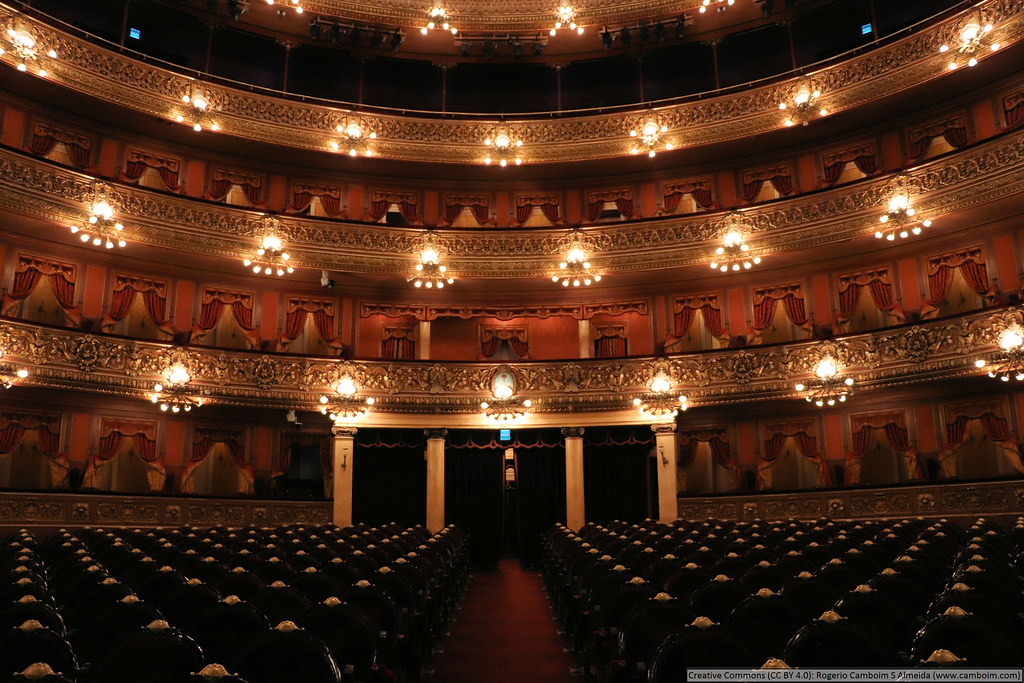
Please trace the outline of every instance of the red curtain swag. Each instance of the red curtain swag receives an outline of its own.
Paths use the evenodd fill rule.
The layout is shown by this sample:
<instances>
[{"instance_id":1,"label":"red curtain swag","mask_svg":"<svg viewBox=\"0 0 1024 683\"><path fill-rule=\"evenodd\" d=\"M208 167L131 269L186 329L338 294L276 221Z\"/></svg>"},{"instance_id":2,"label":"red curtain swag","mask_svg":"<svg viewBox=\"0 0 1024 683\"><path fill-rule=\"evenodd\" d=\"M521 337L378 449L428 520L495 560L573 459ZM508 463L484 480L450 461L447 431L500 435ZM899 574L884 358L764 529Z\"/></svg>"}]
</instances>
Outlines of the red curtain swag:
<instances>
[{"instance_id":1,"label":"red curtain swag","mask_svg":"<svg viewBox=\"0 0 1024 683\"><path fill-rule=\"evenodd\" d=\"M4 311L14 304L24 300L34 291L42 275L48 275L51 287L58 304L75 325L81 322L80 310L74 304L74 291L75 281L67 279L69 275L62 269L55 267L48 267L42 264L33 263L27 265L24 270L15 272L12 290L5 296Z\"/></svg>"},{"instance_id":2,"label":"red curtain swag","mask_svg":"<svg viewBox=\"0 0 1024 683\"><path fill-rule=\"evenodd\" d=\"M965 257L958 265L947 263L933 264L934 272L930 272L928 276L929 288L929 297L926 302L930 306L936 307L942 304L948 294L953 278L955 267L959 267L961 273L968 284L976 293L984 295L990 292L990 286L985 265L969 257Z\"/></svg>"},{"instance_id":3,"label":"red curtain swag","mask_svg":"<svg viewBox=\"0 0 1024 683\"><path fill-rule=\"evenodd\" d=\"M771 325L774 319L777 302L781 300L788 319L793 323L799 326L807 326L809 319L805 310L803 299L792 292L787 292L779 297L768 292L754 305L755 313L754 328L759 331L765 329Z\"/></svg>"},{"instance_id":4,"label":"red curtain swag","mask_svg":"<svg viewBox=\"0 0 1024 683\"><path fill-rule=\"evenodd\" d=\"M308 315L313 314L314 325L321 341L328 346L335 349L342 348L340 338L334 334L334 315L328 312L324 306L316 302L308 303L292 303L286 316L285 330L278 343L283 348L296 339L304 330Z\"/></svg>"},{"instance_id":5,"label":"red curtain swag","mask_svg":"<svg viewBox=\"0 0 1024 683\"><path fill-rule=\"evenodd\" d=\"M113 291L110 308L104 316L103 327L107 331L127 316L138 294L142 294L145 308L147 315L157 328L167 334L173 334L173 330L169 321L165 318L166 312L166 297L160 295L154 287L146 287L144 283L129 282L120 288Z\"/></svg>"},{"instance_id":6,"label":"red curtain swag","mask_svg":"<svg viewBox=\"0 0 1024 683\"><path fill-rule=\"evenodd\" d=\"M601 337L595 341L595 358L609 358L622 357L626 356L627 340L621 337L615 336L610 337Z\"/></svg>"},{"instance_id":7,"label":"red curtain swag","mask_svg":"<svg viewBox=\"0 0 1024 683\"><path fill-rule=\"evenodd\" d=\"M34 133L27 150L36 156L45 157L51 153L58 142L63 144L68 155L74 164L81 169L88 169L91 165L91 150L70 139L60 139L51 132L42 132L38 131Z\"/></svg>"},{"instance_id":8,"label":"red curtain swag","mask_svg":"<svg viewBox=\"0 0 1024 683\"><path fill-rule=\"evenodd\" d=\"M695 318L696 311L700 311L705 327L712 336L721 337L725 332L720 308L709 303L704 303L698 308L684 306L675 313L674 335L680 338L687 333Z\"/></svg>"},{"instance_id":9,"label":"red curtain swag","mask_svg":"<svg viewBox=\"0 0 1024 683\"><path fill-rule=\"evenodd\" d=\"M415 360L415 344L414 340L403 337L393 337L382 340L382 358L386 359Z\"/></svg>"},{"instance_id":10,"label":"red curtain swag","mask_svg":"<svg viewBox=\"0 0 1024 683\"><path fill-rule=\"evenodd\" d=\"M860 279L853 278L845 283L845 287L839 291L840 307L840 317L849 318L855 310L860 299L862 289L867 286L878 308L890 313L896 313L896 304L893 294L893 286L882 278L881 274L874 273L867 282Z\"/></svg>"}]
</instances>

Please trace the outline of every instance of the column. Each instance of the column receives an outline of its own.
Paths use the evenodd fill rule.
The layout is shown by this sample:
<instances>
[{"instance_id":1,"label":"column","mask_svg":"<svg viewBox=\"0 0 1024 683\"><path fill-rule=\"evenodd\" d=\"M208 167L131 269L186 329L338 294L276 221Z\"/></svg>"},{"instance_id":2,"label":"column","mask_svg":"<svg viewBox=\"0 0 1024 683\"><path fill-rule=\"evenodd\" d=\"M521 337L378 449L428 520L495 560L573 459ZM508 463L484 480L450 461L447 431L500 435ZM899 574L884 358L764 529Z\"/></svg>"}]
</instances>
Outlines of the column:
<instances>
[{"instance_id":1,"label":"column","mask_svg":"<svg viewBox=\"0 0 1024 683\"><path fill-rule=\"evenodd\" d=\"M565 439L566 493L566 526L574 531L578 531L585 523L585 505L582 436L585 430L581 427L568 427L560 430Z\"/></svg>"},{"instance_id":2,"label":"column","mask_svg":"<svg viewBox=\"0 0 1024 683\"><path fill-rule=\"evenodd\" d=\"M675 423L652 424L651 427L656 437L657 476L659 507L659 521L663 523L669 523L678 518L677 487L677 448L676 427Z\"/></svg>"},{"instance_id":3,"label":"column","mask_svg":"<svg viewBox=\"0 0 1024 683\"><path fill-rule=\"evenodd\" d=\"M430 357L430 321L418 321L418 331L415 355L417 360L428 360Z\"/></svg>"},{"instance_id":4,"label":"column","mask_svg":"<svg viewBox=\"0 0 1024 683\"><path fill-rule=\"evenodd\" d=\"M352 526L352 513L353 483L352 468L354 439L357 431L355 427L334 425L332 429L333 439L332 453L333 467L333 524L342 527Z\"/></svg>"},{"instance_id":5,"label":"column","mask_svg":"<svg viewBox=\"0 0 1024 683\"><path fill-rule=\"evenodd\" d=\"M426 458L427 464L426 528L432 533L440 531L445 525L445 440L447 433L447 429L428 429L424 431L427 440Z\"/></svg>"},{"instance_id":6,"label":"column","mask_svg":"<svg viewBox=\"0 0 1024 683\"><path fill-rule=\"evenodd\" d=\"M578 320L579 342L579 355L580 359L592 357L591 324L589 319Z\"/></svg>"}]
</instances>

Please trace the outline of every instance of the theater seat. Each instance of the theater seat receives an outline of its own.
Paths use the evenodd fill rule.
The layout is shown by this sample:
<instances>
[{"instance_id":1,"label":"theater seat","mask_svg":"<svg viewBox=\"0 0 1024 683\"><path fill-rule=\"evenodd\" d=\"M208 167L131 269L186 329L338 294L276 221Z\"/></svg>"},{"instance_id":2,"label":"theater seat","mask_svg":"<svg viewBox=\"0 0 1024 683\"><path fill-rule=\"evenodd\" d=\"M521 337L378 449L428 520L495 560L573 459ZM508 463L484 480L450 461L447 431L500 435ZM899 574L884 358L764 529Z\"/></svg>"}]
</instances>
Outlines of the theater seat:
<instances>
[{"instance_id":1,"label":"theater seat","mask_svg":"<svg viewBox=\"0 0 1024 683\"><path fill-rule=\"evenodd\" d=\"M8 679L12 683L69 683L75 679L66 677L55 671L48 665L40 662L41 663L34 663L20 672L16 673Z\"/></svg>"},{"instance_id":2,"label":"theater seat","mask_svg":"<svg viewBox=\"0 0 1024 683\"><path fill-rule=\"evenodd\" d=\"M262 613L250 604L240 600L237 596L228 596L218 604L212 607L196 618L187 631L198 643L209 663L220 663L231 668L241 649L254 637L270 628L269 623Z\"/></svg>"},{"instance_id":3,"label":"theater seat","mask_svg":"<svg viewBox=\"0 0 1024 683\"><path fill-rule=\"evenodd\" d=\"M918 633L913 646L914 659L923 659L939 648L949 650L966 660L972 666L984 667L1021 666L1024 661L1024 654L1011 635L990 624L982 618L973 616L957 606L951 606L941 615L929 621Z\"/></svg>"},{"instance_id":4,"label":"theater seat","mask_svg":"<svg viewBox=\"0 0 1024 683\"><path fill-rule=\"evenodd\" d=\"M206 666L201 670L192 674L187 680L188 683L247 683L244 679L230 674L228 670L222 665L217 663L213 663Z\"/></svg>"},{"instance_id":5,"label":"theater seat","mask_svg":"<svg viewBox=\"0 0 1024 683\"><path fill-rule=\"evenodd\" d=\"M139 600L135 595L129 595L95 619L84 622L76 633L72 634L76 653L83 664L97 662L109 645L128 633L134 631L163 618L156 608Z\"/></svg>"},{"instance_id":6,"label":"theater seat","mask_svg":"<svg viewBox=\"0 0 1024 683\"><path fill-rule=\"evenodd\" d=\"M260 634L251 640L239 657L237 672L249 683L340 683L340 673L327 647L313 634L296 626L293 622L284 621L275 628Z\"/></svg>"},{"instance_id":7,"label":"theater seat","mask_svg":"<svg viewBox=\"0 0 1024 683\"><path fill-rule=\"evenodd\" d=\"M649 678L649 683L676 683L685 680L686 669L701 667L725 667L748 668L754 666L753 658L744 644L726 629L704 617L698 617L694 622L666 640L658 650L652 663Z\"/></svg>"},{"instance_id":8,"label":"theater seat","mask_svg":"<svg viewBox=\"0 0 1024 683\"><path fill-rule=\"evenodd\" d=\"M829 611L797 631L787 645L783 659L788 665L799 668L862 667L867 663L880 667L893 666L898 663L895 653L877 640L862 627L853 624L834 611Z\"/></svg>"},{"instance_id":9,"label":"theater seat","mask_svg":"<svg viewBox=\"0 0 1024 683\"><path fill-rule=\"evenodd\" d=\"M181 683L193 672L200 670L204 663L202 652L194 640L162 620L156 620L142 628L121 637L111 645L101 659L95 664L90 672L90 679L104 683Z\"/></svg>"},{"instance_id":10,"label":"theater seat","mask_svg":"<svg viewBox=\"0 0 1024 683\"><path fill-rule=\"evenodd\" d=\"M681 630L693 621L695 617L689 607L683 602L665 593L660 593L652 599L638 606L631 614L619 633L619 653L628 669L643 674L650 668L657 650L668 637Z\"/></svg>"},{"instance_id":11,"label":"theater seat","mask_svg":"<svg viewBox=\"0 0 1024 683\"><path fill-rule=\"evenodd\" d=\"M377 634L371 625L357 608L343 603L337 598L332 597L310 608L300 621L300 626L319 638L326 645L341 673L351 672L358 681L370 675L370 670L375 660L377 641Z\"/></svg>"},{"instance_id":12,"label":"theater seat","mask_svg":"<svg viewBox=\"0 0 1024 683\"><path fill-rule=\"evenodd\" d=\"M729 617L729 625L733 633L747 645L755 662L763 662L770 658L782 658L788 640L807 622L806 615L769 589L763 588L737 605Z\"/></svg>"},{"instance_id":13,"label":"theater seat","mask_svg":"<svg viewBox=\"0 0 1024 683\"><path fill-rule=\"evenodd\" d=\"M23 671L35 663L45 663L55 671L72 680L76 679L78 672L78 662L70 646L61 636L46 628L37 621L29 620L18 626L0 633L0 680L16 672Z\"/></svg>"}]
</instances>

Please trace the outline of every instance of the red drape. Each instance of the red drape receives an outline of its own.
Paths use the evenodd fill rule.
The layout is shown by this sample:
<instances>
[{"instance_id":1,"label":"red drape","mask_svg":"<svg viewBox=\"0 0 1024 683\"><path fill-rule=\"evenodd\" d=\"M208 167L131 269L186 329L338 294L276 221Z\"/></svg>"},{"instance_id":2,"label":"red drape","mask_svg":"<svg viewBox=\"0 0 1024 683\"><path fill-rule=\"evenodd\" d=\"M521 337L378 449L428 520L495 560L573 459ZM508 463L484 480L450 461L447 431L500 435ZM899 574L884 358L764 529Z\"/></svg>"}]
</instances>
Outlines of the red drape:
<instances>
[{"instance_id":1,"label":"red drape","mask_svg":"<svg viewBox=\"0 0 1024 683\"><path fill-rule=\"evenodd\" d=\"M298 301L294 300L289 302L284 333L278 341L279 350L283 350L287 345L295 340L304 330L308 315L313 314L314 325L321 341L325 344L336 349L343 348L339 337L334 334L334 316L326 302L314 301Z\"/></svg>"},{"instance_id":2,"label":"red drape","mask_svg":"<svg viewBox=\"0 0 1024 683\"><path fill-rule=\"evenodd\" d=\"M386 199L373 200L370 205L369 214L368 213L370 220L375 222L381 220L387 213L392 203Z\"/></svg>"},{"instance_id":3,"label":"red drape","mask_svg":"<svg viewBox=\"0 0 1024 683\"><path fill-rule=\"evenodd\" d=\"M5 296L4 307L5 312L13 305L26 299L35 289L42 275L47 275L58 304L74 324L80 323L81 319L80 311L74 304L74 291L75 281L68 278L72 275L66 268L62 268L57 264L53 264L36 261L20 264L21 269L15 272L13 286L9 293Z\"/></svg>"},{"instance_id":4,"label":"red drape","mask_svg":"<svg viewBox=\"0 0 1024 683\"><path fill-rule=\"evenodd\" d=\"M230 190L233 184L230 179L224 178L211 181L208 198L215 201L219 201L225 198Z\"/></svg>"},{"instance_id":5,"label":"red drape","mask_svg":"<svg viewBox=\"0 0 1024 683\"><path fill-rule=\"evenodd\" d=\"M286 213L301 213L309 208L314 198L318 198L327 216L335 217L341 214L340 190L335 188L300 185L293 189L291 202L286 209Z\"/></svg>"},{"instance_id":6,"label":"red drape","mask_svg":"<svg viewBox=\"0 0 1024 683\"><path fill-rule=\"evenodd\" d=\"M481 342L481 352L484 357L492 357L497 351L500 345L501 341L498 337L494 336Z\"/></svg>"},{"instance_id":7,"label":"red drape","mask_svg":"<svg viewBox=\"0 0 1024 683\"><path fill-rule=\"evenodd\" d=\"M1024 119L1024 95L1020 95L1014 98L1006 98L1004 101L1004 112L1007 127L1013 126Z\"/></svg>"},{"instance_id":8,"label":"red drape","mask_svg":"<svg viewBox=\"0 0 1024 683\"><path fill-rule=\"evenodd\" d=\"M631 219L634 214L634 203L632 198L619 197L615 199L615 205L623 219Z\"/></svg>"},{"instance_id":9,"label":"red drape","mask_svg":"<svg viewBox=\"0 0 1024 683\"><path fill-rule=\"evenodd\" d=\"M705 209L713 208L714 202L711 190L703 183L685 183L680 185L673 185L666 188L666 192L663 195L663 206L665 211L672 212L677 209L683 196L689 194L700 208Z\"/></svg>"},{"instance_id":10,"label":"red drape","mask_svg":"<svg viewBox=\"0 0 1024 683\"><path fill-rule=\"evenodd\" d=\"M609 336L600 338L595 341L595 358L605 358L622 357L627 355L627 340L618 336Z\"/></svg>"},{"instance_id":11,"label":"red drape","mask_svg":"<svg viewBox=\"0 0 1024 683\"><path fill-rule=\"evenodd\" d=\"M597 220L600 216L604 208L605 200L600 200L588 203L586 214L587 219L592 222Z\"/></svg>"},{"instance_id":12,"label":"red drape","mask_svg":"<svg viewBox=\"0 0 1024 683\"><path fill-rule=\"evenodd\" d=\"M931 306L938 306L943 302L949 291L953 277L953 268L958 267L968 285L976 292L983 295L989 293L990 286L985 264L976 260L972 256L964 254L958 264L954 259L945 260L931 263L928 277L929 287L929 297L926 303Z\"/></svg>"},{"instance_id":13,"label":"red drape","mask_svg":"<svg viewBox=\"0 0 1024 683\"><path fill-rule=\"evenodd\" d=\"M20 423L15 422L11 422L2 429L0 429L0 454L7 454L14 450L21 442L26 430Z\"/></svg>"},{"instance_id":14,"label":"red drape","mask_svg":"<svg viewBox=\"0 0 1024 683\"><path fill-rule=\"evenodd\" d=\"M122 179L128 182L137 182L145 173L148 168L155 168L161 180L167 189L171 192L180 190L179 179L179 162L133 151L129 151L124 170L121 174Z\"/></svg>"},{"instance_id":15,"label":"red drape","mask_svg":"<svg viewBox=\"0 0 1024 683\"><path fill-rule=\"evenodd\" d=\"M228 450L236 466L245 473L249 481L252 482L254 474L253 468L246 455L244 445L240 443L231 435L214 435L205 434L196 436L193 442L192 449L189 459L186 463L182 479L183 484L191 478L194 472L206 459L218 443L223 443Z\"/></svg>"},{"instance_id":16,"label":"red drape","mask_svg":"<svg viewBox=\"0 0 1024 683\"><path fill-rule=\"evenodd\" d=\"M692 306L684 305L675 313L675 321L674 334L678 337L684 336L688 331L694 320L696 311L700 311L705 327L712 336L721 337L725 332L720 308L712 303L705 301L697 308Z\"/></svg>"},{"instance_id":17,"label":"red drape","mask_svg":"<svg viewBox=\"0 0 1024 683\"><path fill-rule=\"evenodd\" d=\"M172 334L173 330L169 321L165 319L166 311L166 297L161 295L154 283L149 283L142 281L132 280L120 282L121 287L112 292L110 308L104 316L103 327L107 331L127 316L138 294L142 294L147 315L154 324L164 333Z\"/></svg>"},{"instance_id":18,"label":"red drape","mask_svg":"<svg viewBox=\"0 0 1024 683\"><path fill-rule=\"evenodd\" d=\"M249 340L253 347L258 347L258 334L252 323L252 309L243 297L223 292L213 292L209 291L204 294L204 300L201 306L200 319L192 328L192 338L200 337L216 327L221 317L222 311L226 305L230 305L234 318Z\"/></svg>"},{"instance_id":19,"label":"red drape","mask_svg":"<svg viewBox=\"0 0 1024 683\"><path fill-rule=\"evenodd\" d=\"M51 135L41 133L37 131L33 136L27 150L34 155L44 157L50 154L56 146L57 142L56 138Z\"/></svg>"},{"instance_id":20,"label":"red drape","mask_svg":"<svg viewBox=\"0 0 1024 683\"><path fill-rule=\"evenodd\" d=\"M386 339L382 340L382 347L381 356L385 359L412 360L415 359L415 341L406 337L391 337Z\"/></svg>"},{"instance_id":21,"label":"red drape","mask_svg":"<svg viewBox=\"0 0 1024 683\"><path fill-rule=\"evenodd\" d=\"M64 145L65 150L74 164L80 168L87 169L91 167L91 149L85 138L69 133L56 130L45 126L37 125L28 148L29 152L35 155L44 157L50 154L58 142Z\"/></svg>"},{"instance_id":22,"label":"red drape","mask_svg":"<svg viewBox=\"0 0 1024 683\"><path fill-rule=\"evenodd\" d=\"M862 288L868 287L872 297L879 309L892 313L896 311L896 304L893 294L893 287L887 280L887 274L880 271L860 276L854 276L840 284L839 298L840 302L840 316L845 318L852 315L860 299Z\"/></svg>"},{"instance_id":23,"label":"red drape","mask_svg":"<svg viewBox=\"0 0 1024 683\"><path fill-rule=\"evenodd\" d=\"M780 293L771 291L765 292L759 301L754 302L755 315L754 326L755 330L763 330L770 326L774 318L777 302L781 300L786 314L790 321L799 326L808 325L809 319L806 313L803 298L790 290L786 290Z\"/></svg>"},{"instance_id":24,"label":"red drape","mask_svg":"<svg viewBox=\"0 0 1024 683\"><path fill-rule=\"evenodd\" d=\"M417 203L408 200L398 202L399 211L405 221L410 224L415 222L418 220L417 209Z\"/></svg>"}]
</instances>

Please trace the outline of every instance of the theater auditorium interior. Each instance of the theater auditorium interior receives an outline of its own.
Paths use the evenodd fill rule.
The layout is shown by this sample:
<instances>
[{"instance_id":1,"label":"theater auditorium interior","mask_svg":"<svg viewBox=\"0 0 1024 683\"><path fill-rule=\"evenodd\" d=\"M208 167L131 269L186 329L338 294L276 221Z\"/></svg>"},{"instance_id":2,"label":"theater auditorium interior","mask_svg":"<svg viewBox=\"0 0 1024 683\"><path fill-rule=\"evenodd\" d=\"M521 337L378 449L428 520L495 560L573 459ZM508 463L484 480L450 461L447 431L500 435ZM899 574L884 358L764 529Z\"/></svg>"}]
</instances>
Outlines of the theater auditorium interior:
<instances>
[{"instance_id":1,"label":"theater auditorium interior","mask_svg":"<svg viewBox=\"0 0 1024 683\"><path fill-rule=\"evenodd\" d=\"M0 683L407 682L668 683L700 668L973 670L1024 665L1024 302L1024 0L446 0L0 0Z\"/></svg>"}]
</instances>

